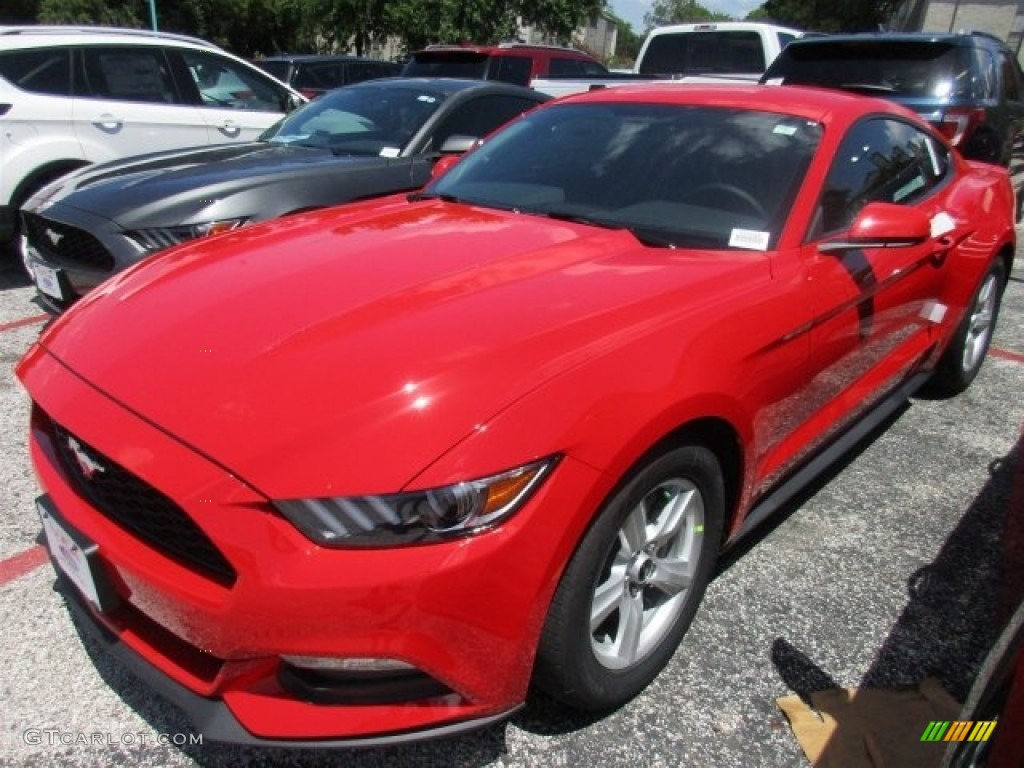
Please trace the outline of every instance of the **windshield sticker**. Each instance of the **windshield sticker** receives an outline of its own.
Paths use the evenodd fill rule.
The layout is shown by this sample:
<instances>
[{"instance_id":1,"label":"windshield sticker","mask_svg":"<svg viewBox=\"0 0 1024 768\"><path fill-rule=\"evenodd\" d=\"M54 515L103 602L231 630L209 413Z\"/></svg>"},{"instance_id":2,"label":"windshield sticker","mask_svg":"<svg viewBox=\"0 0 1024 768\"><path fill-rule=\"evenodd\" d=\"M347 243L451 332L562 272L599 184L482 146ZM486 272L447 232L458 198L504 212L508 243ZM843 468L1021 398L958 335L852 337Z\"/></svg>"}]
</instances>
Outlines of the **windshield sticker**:
<instances>
[{"instance_id":1,"label":"windshield sticker","mask_svg":"<svg viewBox=\"0 0 1024 768\"><path fill-rule=\"evenodd\" d=\"M384 147L380 150L379 155L380 157L389 158L396 158L399 156L400 150L399 148L391 147Z\"/></svg>"},{"instance_id":2,"label":"windshield sticker","mask_svg":"<svg viewBox=\"0 0 1024 768\"><path fill-rule=\"evenodd\" d=\"M795 135L798 129L797 127L790 124L778 124L773 129L773 133L787 136L791 136Z\"/></svg>"},{"instance_id":3,"label":"windshield sticker","mask_svg":"<svg viewBox=\"0 0 1024 768\"><path fill-rule=\"evenodd\" d=\"M735 228L731 230L729 242L729 247L734 247L762 251L767 251L770 238L770 232Z\"/></svg>"},{"instance_id":4,"label":"windshield sticker","mask_svg":"<svg viewBox=\"0 0 1024 768\"><path fill-rule=\"evenodd\" d=\"M428 95L418 95L418 101L424 102L432 104L436 102L436 97Z\"/></svg>"}]
</instances>

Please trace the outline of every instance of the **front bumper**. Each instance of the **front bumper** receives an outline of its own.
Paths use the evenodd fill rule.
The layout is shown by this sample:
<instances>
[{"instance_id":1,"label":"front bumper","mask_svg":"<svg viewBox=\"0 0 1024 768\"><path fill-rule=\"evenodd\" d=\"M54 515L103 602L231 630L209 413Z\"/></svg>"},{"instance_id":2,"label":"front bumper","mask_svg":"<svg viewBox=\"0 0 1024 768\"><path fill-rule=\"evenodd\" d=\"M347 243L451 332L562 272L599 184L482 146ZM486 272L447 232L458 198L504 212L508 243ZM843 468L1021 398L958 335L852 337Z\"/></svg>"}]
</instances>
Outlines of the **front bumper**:
<instances>
[{"instance_id":1,"label":"front bumper","mask_svg":"<svg viewBox=\"0 0 1024 768\"><path fill-rule=\"evenodd\" d=\"M485 725L513 712L524 701L546 609L581 519L573 511L595 479L595 470L565 459L529 503L502 527L474 537L442 544L386 550L329 550L316 547L275 512L260 493L219 465L99 393L37 346L23 361L18 371L36 404L30 452L43 489L64 521L97 545L101 566L117 598L117 608L102 612L81 604L88 621L107 635L106 643L150 684L182 707L207 738L235 743L361 745L444 735ZM86 443L103 459L127 470L174 501L232 565L235 579L218 582L131 532L92 505L56 449L50 419ZM282 682L282 655L340 658L385 658L403 661L445 688L445 693L407 700L326 702L314 696L297 695Z\"/></svg>"},{"instance_id":2,"label":"front bumper","mask_svg":"<svg viewBox=\"0 0 1024 768\"><path fill-rule=\"evenodd\" d=\"M84 211L61 204L54 204L40 211L23 211L19 243L22 259L26 269L37 285L40 300L52 312L59 313L114 274L144 258L147 254L125 237L114 222ZM51 282L43 281L36 272L38 266L51 272ZM54 292L55 283L59 281L59 290Z\"/></svg>"},{"instance_id":3,"label":"front bumper","mask_svg":"<svg viewBox=\"0 0 1024 768\"><path fill-rule=\"evenodd\" d=\"M262 738L255 736L245 729L223 701L200 696L148 663L97 620L79 592L57 568L57 582L61 592L76 618L76 625L84 630L109 654L138 677L144 685L181 710L186 716L195 732L203 735L204 743L208 742L246 746L298 748L350 748L386 746L454 736L483 728L506 719L518 708L495 715L422 730L371 737L340 739L307 739L303 740Z\"/></svg>"}]
</instances>

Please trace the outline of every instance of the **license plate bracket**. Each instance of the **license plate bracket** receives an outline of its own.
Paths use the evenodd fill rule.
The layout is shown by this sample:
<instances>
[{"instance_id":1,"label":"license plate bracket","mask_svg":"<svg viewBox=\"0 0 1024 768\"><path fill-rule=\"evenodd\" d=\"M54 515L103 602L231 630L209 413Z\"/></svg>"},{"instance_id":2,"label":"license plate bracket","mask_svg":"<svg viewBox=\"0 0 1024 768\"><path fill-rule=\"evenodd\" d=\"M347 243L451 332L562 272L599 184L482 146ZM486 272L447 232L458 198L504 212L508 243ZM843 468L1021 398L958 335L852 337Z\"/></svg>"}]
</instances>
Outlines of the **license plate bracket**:
<instances>
[{"instance_id":1,"label":"license plate bracket","mask_svg":"<svg viewBox=\"0 0 1024 768\"><path fill-rule=\"evenodd\" d=\"M98 545L61 518L55 507L48 497L42 496L35 501L46 537L48 550L60 573L64 575L97 611L108 612L116 608L118 600L100 561Z\"/></svg>"}]
</instances>

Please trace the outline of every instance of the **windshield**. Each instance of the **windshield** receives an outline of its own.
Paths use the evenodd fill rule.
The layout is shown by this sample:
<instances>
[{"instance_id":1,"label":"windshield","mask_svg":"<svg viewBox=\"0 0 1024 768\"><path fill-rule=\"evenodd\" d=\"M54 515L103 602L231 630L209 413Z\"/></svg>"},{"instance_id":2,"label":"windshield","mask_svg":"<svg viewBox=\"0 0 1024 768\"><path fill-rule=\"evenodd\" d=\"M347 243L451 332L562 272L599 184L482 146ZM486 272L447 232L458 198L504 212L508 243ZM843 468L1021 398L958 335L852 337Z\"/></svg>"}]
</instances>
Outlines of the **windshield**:
<instances>
[{"instance_id":1,"label":"windshield","mask_svg":"<svg viewBox=\"0 0 1024 768\"><path fill-rule=\"evenodd\" d=\"M768 249L773 246L821 137L821 124L782 114L720 108L633 103L567 104L538 109L497 134L426 189L424 195L609 227L629 229L647 244L671 247Z\"/></svg>"},{"instance_id":2,"label":"windshield","mask_svg":"<svg viewBox=\"0 0 1024 768\"><path fill-rule=\"evenodd\" d=\"M765 75L766 82L839 88L891 97L942 99L951 98L987 99L994 96L995 64L990 55L981 49L970 49L933 41L872 41L795 45L786 49Z\"/></svg>"},{"instance_id":3,"label":"windshield","mask_svg":"<svg viewBox=\"0 0 1024 768\"><path fill-rule=\"evenodd\" d=\"M297 110L266 131L260 138L265 141L329 149L340 154L365 154L396 157L402 154L409 142L446 98L446 94L421 88L361 86L344 88L330 92Z\"/></svg>"}]
</instances>

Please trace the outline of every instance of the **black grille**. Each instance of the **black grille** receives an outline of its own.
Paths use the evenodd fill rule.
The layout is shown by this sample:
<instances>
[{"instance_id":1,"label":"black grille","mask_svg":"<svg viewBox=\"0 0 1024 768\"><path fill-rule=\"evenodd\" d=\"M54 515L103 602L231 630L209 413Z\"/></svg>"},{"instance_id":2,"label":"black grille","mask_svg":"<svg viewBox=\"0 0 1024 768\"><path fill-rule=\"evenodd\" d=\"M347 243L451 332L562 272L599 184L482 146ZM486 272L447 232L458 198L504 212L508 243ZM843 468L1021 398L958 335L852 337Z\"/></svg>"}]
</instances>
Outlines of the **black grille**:
<instances>
[{"instance_id":1,"label":"black grille","mask_svg":"<svg viewBox=\"0 0 1024 768\"><path fill-rule=\"evenodd\" d=\"M23 212L24 231L30 244L52 265L75 269L81 267L113 272L115 265L114 258L93 235L81 229L58 222L46 219L36 214Z\"/></svg>"},{"instance_id":2,"label":"black grille","mask_svg":"<svg viewBox=\"0 0 1024 768\"><path fill-rule=\"evenodd\" d=\"M74 488L101 513L163 554L226 586L233 584L237 573L207 536L183 510L165 495L79 439L54 422L50 421L52 438L65 473L72 480Z\"/></svg>"}]
</instances>

